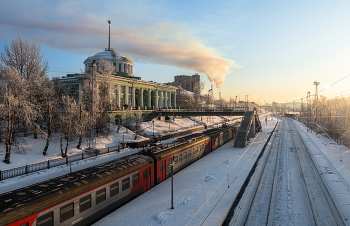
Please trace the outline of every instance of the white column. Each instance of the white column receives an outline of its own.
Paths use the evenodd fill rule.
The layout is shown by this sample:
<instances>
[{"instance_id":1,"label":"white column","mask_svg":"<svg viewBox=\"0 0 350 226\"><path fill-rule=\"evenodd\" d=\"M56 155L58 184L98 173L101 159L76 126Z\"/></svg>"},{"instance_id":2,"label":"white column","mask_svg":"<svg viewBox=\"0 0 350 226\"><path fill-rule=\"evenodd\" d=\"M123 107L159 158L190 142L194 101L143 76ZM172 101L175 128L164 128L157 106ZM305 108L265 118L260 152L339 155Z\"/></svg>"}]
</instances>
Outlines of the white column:
<instances>
[{"instance_id":1,"label":"white column","mask_svg":"<svg viewBox=\"0 0 350 226\"><path fill-rule=\"evenodd\" d=\"M124 104L130 104L128 103L129 101L129 87L127 86L125 86L124 100Z\"/></svg>"},{"instance_id":2,"label":"white column","mask_svg":"<svg viewBox=\"0 0 350 226\"><path fill-rule=\"evenodd\" d=\"M164 107L168 107L168 101L167 103L168 98L167 100L168 94L168 92L166 91L163 93L165 94L164 99Z\"/></svg>"},{"instance_id":3,"label":"white column","mask_svg":"<svg viewBox=\"0 0 350 226\"><path fill-rule=\"evenodd\" d=\"M121 107L120 102L120 85L117 85L116 88L117 88L116 93L116 103L119 108Z\"/></svg>"},{"instance_id":4,"label":"white column","mask_svg":"<svg viewBox=\"0 0 350 226\"><path fill-rule=\"evenodd\" d=\"M151 89L148 89L148 106L147 107L151 108L152 107L151 104L151 97L152 99L151 93Z\"/></svg>"},{"instance_id":5,"label":"white column","mask_svg":"<svg viewBox=\"0 0 350 226\"><path fill-rule=\"evenodd\" d=\"M161 91L160 92L160 100L159 107L164 107L163 104L164 106L163 93L165 92Z\"/></svg>"},{"instance_id":6,"label":"white column","mask_svg":"<svg viewBox=\"0 0 350 226\"><path fill-rule=\"evenodd\" d=\"M171 108L172 107L171 98L172 93L170 91L169 93L168 106L169 107Z\"/></svg>"},{"instance_id":7,"label":"white column","mask_svg":"<svg viewBox=\"0 0 350 226\"><path fill-rule=\"evenodd\" d=\"M155 108L158 108L159 107L158 102L158 90L155 90Z\"/></svg>"},{"instance_id":8,"label":"white column","mask_svg":"<svg viewBox=\"0 0 350 226\"><path fill-rule=\"evenodd\" d=\"M176 92L174 92L174 108L176 108L177 107L176 102Z\"/></svg>"},{"instance_id":9,"label":"white column","mask_svg":"<svg viewBox=\"0 0 350 226\"><path fill-rule=\"evenodd\" d=\"M143 94L144 90L143 88L140 88L140 107L144 107L144 98Z\"/></svg>"},{"instance_id":10,"label":"white column","mask_svg":"<svg viewBox=\"0 0 350 226\"><path fill-rule=\"evenodd\" d=\"M131 65L131 74L133 74L133 65Z\"/></svg>"},{"instance_id":11,"label":"white column","mask_svg":"<svg viewBox=\"0 0 350 226\"><path fill-rule=\"evenodd\" d=\"M132 90L132 98L131 103L132 101L132 106L133 108L136 107L135 98L135 88L133 85Z\"/></svg>"}]
</instances>

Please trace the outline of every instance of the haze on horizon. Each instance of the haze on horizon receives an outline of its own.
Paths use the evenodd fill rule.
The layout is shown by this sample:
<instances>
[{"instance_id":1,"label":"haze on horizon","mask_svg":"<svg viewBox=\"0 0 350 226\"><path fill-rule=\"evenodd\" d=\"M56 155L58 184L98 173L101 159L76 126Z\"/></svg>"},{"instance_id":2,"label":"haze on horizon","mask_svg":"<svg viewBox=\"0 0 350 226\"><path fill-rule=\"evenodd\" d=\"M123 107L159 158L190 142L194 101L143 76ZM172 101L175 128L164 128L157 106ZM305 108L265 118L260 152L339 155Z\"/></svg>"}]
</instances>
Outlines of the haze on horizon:
<instances>
[{"instance_id":1,"label":"haze on horizon","mask_svg":"<svg viewBox=\"0 0 350 226\"><path fill-rule=\"evenodd\" d=\"M15 0L3 2L0 11L0 50L14 38L19 36L36 42L42 47L44 55L50 66L50 77L63 76L68 73L79 73L85 59L107 47L108 20L112 20L111 29L112 40L111 46L118 52L132 59L135 63L135 74L145 80L151 80L159 82L173 82L173 76L183 74L190 75L199 72L206 85L203 91L204 95L210 88L210 81L217 84L217 88L221 87L221 96L226 99L238 97L241 101L249 94L249 101L273 103L272 101L283 103L303 98L309 90L313 95L315 91L314 81L320 81L319 91L326 85L330 85L342 78L344 79L319 93L330 98L336 95L349 95L350 77L350 66L348 62L350 51L350 29L348 25L350 21L349 8L350 2L344 0L328 1L303 1L283 2L270 0L261 2L257 1L182 1L171 1L137 0L132 2L118 1L105 1L97 3L93 1L70 1L64 0L52 2L41 0L33 0L23 1ZM217 99L219 90L215 89L214 94Z\"/></svg>"}]
</instances>

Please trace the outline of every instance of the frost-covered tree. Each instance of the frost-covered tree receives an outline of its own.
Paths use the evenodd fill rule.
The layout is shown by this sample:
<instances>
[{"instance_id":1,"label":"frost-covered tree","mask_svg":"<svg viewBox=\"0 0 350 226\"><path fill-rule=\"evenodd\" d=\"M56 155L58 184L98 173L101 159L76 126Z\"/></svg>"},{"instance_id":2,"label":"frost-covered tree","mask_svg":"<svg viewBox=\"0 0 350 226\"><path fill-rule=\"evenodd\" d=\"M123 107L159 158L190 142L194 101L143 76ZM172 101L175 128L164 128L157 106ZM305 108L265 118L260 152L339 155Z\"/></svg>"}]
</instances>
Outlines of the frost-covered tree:
<instances>
[{"instance_id":1,"label":"frost-covered tree","mask_svg":"<svg viewBox=\"0 0 350 226\"><path fill-rule=\"evenodd\" d=\"M0 66L3 68L7 66L13 69L25 79L27 80L39 77L39 78L43 78L46 76L48 69L48 63L44 59L41 53L41 48L36 43L28 41L19 37L12 40L10 45L6 44L3 51L0 55Z\"/></svg>"},{"instance_id":2,"label":"frost-covered tree","mask_svg":"<svg viewBox=\"0 0 350 226\"><path fill-rule=\"evenodd\" d=\"M22 77L17 71L10 67L6 67L1 69L1 73L2 77L1 95L3 99L2 107L0 109L0 117L3 121L5 125L4 137L5 141L6 151L5 155L4 162L8 164L10 163L10 157L13 144L15 140L15 136L21 126L25 126L39 130L36 120L40 118L39 109L30 99L30 92L28 86L27 80Z\"/></svg>"},{"instance_id":3,"label":"frost-covered tree","mask_svg":"<svg viewBox=\"0 0 350 226\"><path fill-rule=\"evenodd\" d=\"M71 140L76 134L76 122L78 118L79 110L78 104L76 103L75 99L68 96L63 96L62 99L60 113L58 118L58 122L60 135L60 142L61 156L66 158L68 149L69 143Z\"/></svg>"},{"instance_id":4,"label":"frost-covered tree","mask_svg":"<svg viewBox=\"0 0 350 226\"><path fill-rule=\"evenodd\" d=\"M48 81L46 74L48 70L48 63L43 58L40 47L34 43L21 38L12 39L11 45L6 44L3 51L0 54L0 68L2 107L1 113L4 124L4 134L6 145L5 163L10 163L10 157L12 145L15 140L16 133L18 133L20 129L24 132L28 130L33 131L35 136L41 131L38 122L41 118L41 107L43 102L42 98L43 84Z\"/></svg>"},{"instance_id":5,"label":"frost-covered tree","mask_svg":"<svg viewBox=\"0 0 350 226\"><path fill-rule=\"evenodd\" d=\"M102 58L99 63L97 70L97 73L106 75L110 75L114 73L115 73L116 69L116 67L114 66L109 62L105 59Z\"/></svg>"}]
</instances>

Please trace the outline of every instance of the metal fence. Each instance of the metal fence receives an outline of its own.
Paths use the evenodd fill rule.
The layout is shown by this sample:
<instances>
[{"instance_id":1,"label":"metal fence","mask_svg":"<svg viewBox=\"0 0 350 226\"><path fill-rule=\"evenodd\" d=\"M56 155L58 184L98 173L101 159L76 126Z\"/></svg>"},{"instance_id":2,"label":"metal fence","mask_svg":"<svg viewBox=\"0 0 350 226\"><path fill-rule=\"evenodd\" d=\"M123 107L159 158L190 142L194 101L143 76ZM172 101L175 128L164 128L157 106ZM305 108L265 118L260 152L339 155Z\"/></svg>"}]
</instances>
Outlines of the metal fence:
<instances>
[{"instance_id":1,"label":"metal fence","mask_svg":"<svg viewBox=\"0 0 350 226\"><path fill-rule=\"evenodd\" d=\"M68 165L69 163L89 158L104 154L111 152L120 152L120 151L123 147L121 144L119 145L102 149L96 149L92 150L84 151L80 154L76 154L56 159L54 159L27 165L15 168L13 168L5 170L0 170L0 181L14 177L31 173L45 169L49 169L49 168L61 165L66 164Z\"/></svg>"}]
</instances>

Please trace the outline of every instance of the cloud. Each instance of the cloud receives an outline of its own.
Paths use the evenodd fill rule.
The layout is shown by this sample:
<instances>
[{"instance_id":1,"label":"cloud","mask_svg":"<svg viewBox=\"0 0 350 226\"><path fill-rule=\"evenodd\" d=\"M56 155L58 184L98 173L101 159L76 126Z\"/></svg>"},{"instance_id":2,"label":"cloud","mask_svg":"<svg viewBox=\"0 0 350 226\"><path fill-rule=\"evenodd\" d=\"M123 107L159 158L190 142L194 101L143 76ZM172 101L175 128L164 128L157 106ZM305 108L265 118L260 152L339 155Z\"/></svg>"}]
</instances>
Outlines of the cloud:
<instances>
[{"instance_id":1,"label":"cloud","mask_svg":"<svg viewBox=\"0 0 350 226\"><path fill-rule=\"evenodd\" d=\"M54 48L79 53L90 54L103 49L107 46L108 29L107 20L111 19L111 46L117 51L137 61L176 66L196 71L207 75L209 80L220 89L227 74L231 72L231 68L238 66L234 61L223 57L217 52L215 48L206 46L193 34L192 29L183 24L165 21L157 13L160 9L151 4L146 4L142 1L135 1L131 4L119 1L99 3L86 1L59 1L53 5L48 5L43 1L36 1L31 4L27 4L25 8L18 8L18 2L6 3L5 9L0 10L0 28L7 28L8 35L19 36L43 43ZM16 14L9 17L9 11Z\"/></svg>"}]
</instances>

